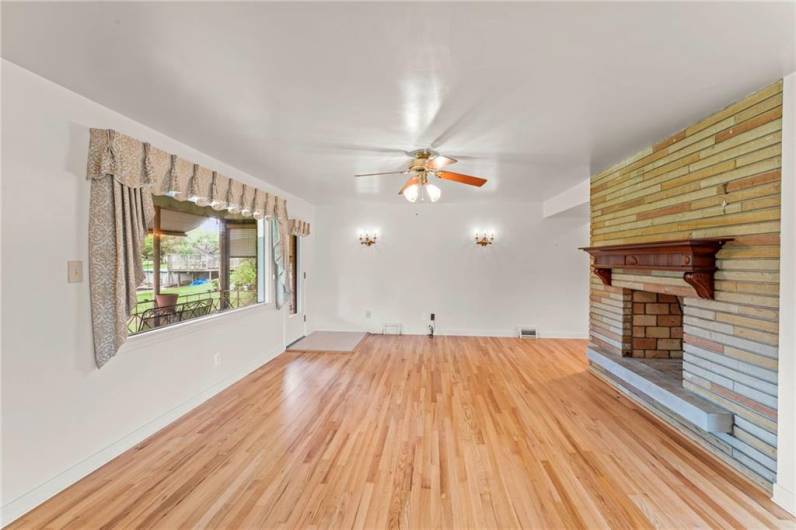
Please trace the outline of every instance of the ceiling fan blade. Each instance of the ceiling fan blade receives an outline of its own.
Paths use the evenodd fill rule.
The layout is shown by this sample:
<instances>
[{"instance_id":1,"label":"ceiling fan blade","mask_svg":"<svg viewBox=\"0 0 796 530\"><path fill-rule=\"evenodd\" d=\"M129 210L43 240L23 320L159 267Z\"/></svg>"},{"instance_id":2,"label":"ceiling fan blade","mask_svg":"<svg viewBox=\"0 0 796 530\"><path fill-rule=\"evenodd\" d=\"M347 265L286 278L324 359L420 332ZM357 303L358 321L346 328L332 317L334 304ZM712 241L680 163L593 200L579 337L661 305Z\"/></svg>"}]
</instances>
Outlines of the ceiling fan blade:
<instances>
[{"instance_id":1,"label":"ceiling fan blade","mask_svg":"<svg viewBox=\"0 0 796 530\"><path fill-rule=\"evenodd\" d=\"M397 194L402 195L406 188L410 187L411 185L419 183L418 182L418 180L416 176L412 176L407 180Z\"/></svg>"},{"instance_id":2,"label":"ceiling fan blade","mask_svg":"<svg viewBox=\"0 0 796 530\"><path fill-rule=\"evenodd\" d=\"M457 162L457 160L452 158L441 155L438 155L431 160L430 160L427 166L429 169L436 170L440 169L448 165L453 164Z\"/></svg>"},{"instance_id":3,"label":"ceiling fan blade","mask_svg":"<svg viewBox=\"0 0 796 530\"><path fill-rule=\"evenodd\" d=\"M445 171L437 171L436 175L440 178L478 187L482 186L488 181L485 179L463 174Z\"/></svg>"},{"instance_id":4,"label":"ceiling fan blade","mask_svg":"<svg viewBox=\"0 0 796 530\"><path fill-rule=\"evenodd\" d=\"M391 171L387 172L381 172L365 174L359 174L353 175L358 178L361 177L373 176L382 175L405 174L407 172L405 171Z\"/></svg>"}]
</instances>

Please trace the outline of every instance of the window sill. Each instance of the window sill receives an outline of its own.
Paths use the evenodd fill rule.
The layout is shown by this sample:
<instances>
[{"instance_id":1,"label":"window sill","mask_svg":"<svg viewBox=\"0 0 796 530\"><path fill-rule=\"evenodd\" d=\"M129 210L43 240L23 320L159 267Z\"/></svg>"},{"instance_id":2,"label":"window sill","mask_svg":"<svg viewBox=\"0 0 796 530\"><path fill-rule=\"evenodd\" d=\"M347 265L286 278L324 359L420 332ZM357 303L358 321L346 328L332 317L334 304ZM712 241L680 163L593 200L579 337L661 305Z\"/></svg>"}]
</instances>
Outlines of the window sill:
<instances>
[{"instance_id":1,"label":"window sill","mask_svg":"<svg viewBox=\"0 0 796 530\"><path fill-rule=\"evenodd\" d=\"M217 313L156 329L130 336L122 347L125 350L135 350L147 347L151 345L163 342L170 339L187 335L195 331L194 328L201 325L207 325L209 322L221 319L233 315L239 315L244 313L275 308L274 302L263 302L240 308Z\"/></svg>"}]
</instances>

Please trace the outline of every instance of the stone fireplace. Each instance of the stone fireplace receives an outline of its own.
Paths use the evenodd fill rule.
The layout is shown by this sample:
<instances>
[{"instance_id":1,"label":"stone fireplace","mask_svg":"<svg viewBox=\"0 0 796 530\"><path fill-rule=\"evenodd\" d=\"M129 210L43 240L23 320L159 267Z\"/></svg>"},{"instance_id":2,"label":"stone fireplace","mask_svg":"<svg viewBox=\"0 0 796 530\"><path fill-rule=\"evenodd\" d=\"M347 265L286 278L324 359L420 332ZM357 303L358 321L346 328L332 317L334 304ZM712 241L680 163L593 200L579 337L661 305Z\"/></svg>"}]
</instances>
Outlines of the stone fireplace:
<instances>
[{"instance_id":1,"label":"stone fireplace","mask_svg":"<svg viewBox=\"0 0 796 530\"><path fill-rule=\"evenodd\" d=\"M587 250L592 256L589 362L593 373L767 489L776 481L778 352L782 84L780 80L590 177L591 245Z\"/></svg>"},{"instance_id":2,"label":"stone fireplace","mask_svg":"<svg viewBox=\"0 0 796 530\"><path fill-rule=\"evenodd\" d=\"M684 308L686 297L712 299L715 293L716 255L730 239L714 238L584 248L593 256L593 272L607 290L592 290L592 345L601 352L639 359L682 359L684 355Z\"/></svg>"}]
</instances>

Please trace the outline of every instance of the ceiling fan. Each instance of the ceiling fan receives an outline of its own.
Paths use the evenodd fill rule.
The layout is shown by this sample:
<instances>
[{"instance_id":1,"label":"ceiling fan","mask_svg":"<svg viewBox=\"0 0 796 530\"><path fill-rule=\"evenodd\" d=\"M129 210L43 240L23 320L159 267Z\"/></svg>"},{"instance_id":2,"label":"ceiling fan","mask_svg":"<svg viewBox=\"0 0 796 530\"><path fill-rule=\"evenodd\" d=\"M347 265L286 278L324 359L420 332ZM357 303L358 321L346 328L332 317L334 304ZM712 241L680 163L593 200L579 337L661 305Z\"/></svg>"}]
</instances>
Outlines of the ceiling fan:
<instances>
[{"instance_id":1,"label":"ceiling fan","mask_svg":"<svg viewBox=\"0 0 796 530\"><path fill-rule=\"evenodd\" d=\"M407 153L412 158L406 170L381 172L355 175L357 178L370 176L400 174L410 176L399 191L399 195L403 195L409 202L436 202L441 196L441 189L429 181L429 177L434 175L438 178L473 186L480 187L488 181L485 179L459 173L441 170L446 166L456 163L456 159L442 155L430 149L420 149Z\"/></svg>"}]
</instances>

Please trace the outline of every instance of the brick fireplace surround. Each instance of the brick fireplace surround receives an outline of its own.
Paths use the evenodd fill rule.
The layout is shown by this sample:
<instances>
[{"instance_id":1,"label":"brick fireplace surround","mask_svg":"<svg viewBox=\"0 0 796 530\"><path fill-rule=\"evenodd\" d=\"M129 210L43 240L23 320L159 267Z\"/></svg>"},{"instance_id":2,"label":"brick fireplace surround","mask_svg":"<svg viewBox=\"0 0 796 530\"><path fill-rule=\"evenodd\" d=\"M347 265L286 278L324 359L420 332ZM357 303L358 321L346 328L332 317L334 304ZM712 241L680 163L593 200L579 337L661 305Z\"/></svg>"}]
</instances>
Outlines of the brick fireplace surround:
<instances>
[{"instance_id":1,"label":"brick fireplace surround","mask_svg":"<svg viewBox=\"0 0 796 530\"><path fill-rule=\"evenodd\" d=\"M590 351L619 362L651 365L658 362L683 364L674 372L679 390L718 409L732 420L721 429L704 429L622 385L610 371L592 361L592 371L767 489L776 481L777 441L777 400L779 283L782 84L781 80L709 116L591 178L591 247L641 244L705 238L732 238L716 254L716 269L709 296L696 292L694 284L686 282L682 272L614 267L609 271L600 270L591 279L590 312Z\"/></svg>"}]
</instances>

